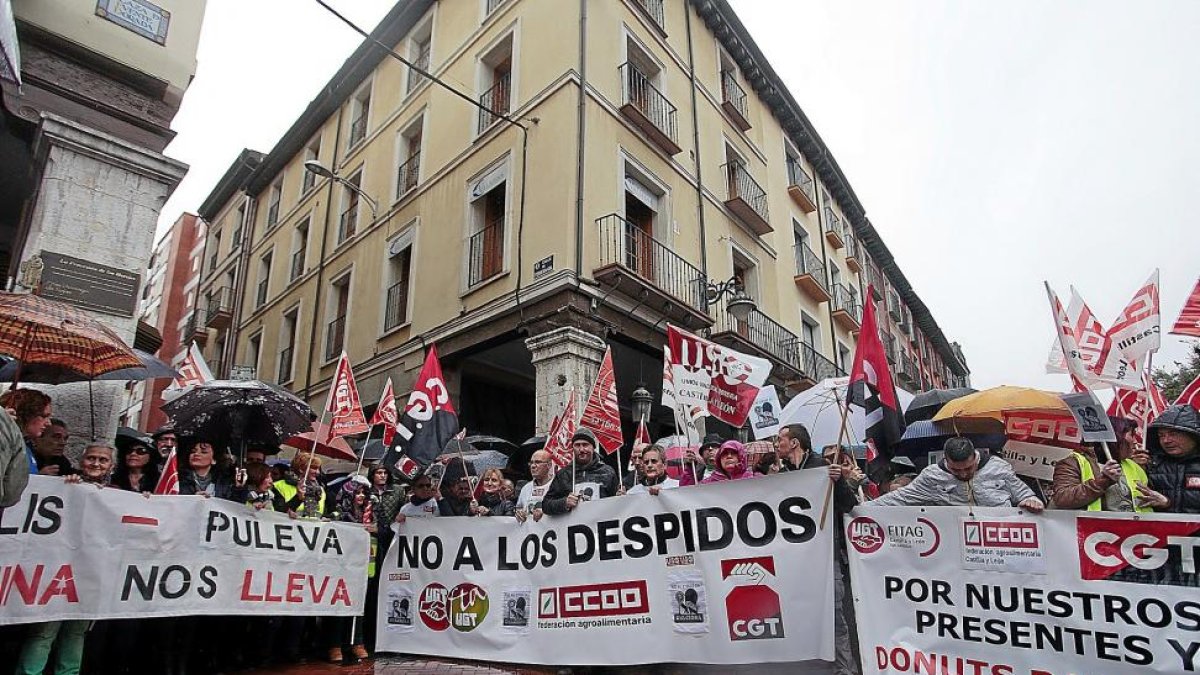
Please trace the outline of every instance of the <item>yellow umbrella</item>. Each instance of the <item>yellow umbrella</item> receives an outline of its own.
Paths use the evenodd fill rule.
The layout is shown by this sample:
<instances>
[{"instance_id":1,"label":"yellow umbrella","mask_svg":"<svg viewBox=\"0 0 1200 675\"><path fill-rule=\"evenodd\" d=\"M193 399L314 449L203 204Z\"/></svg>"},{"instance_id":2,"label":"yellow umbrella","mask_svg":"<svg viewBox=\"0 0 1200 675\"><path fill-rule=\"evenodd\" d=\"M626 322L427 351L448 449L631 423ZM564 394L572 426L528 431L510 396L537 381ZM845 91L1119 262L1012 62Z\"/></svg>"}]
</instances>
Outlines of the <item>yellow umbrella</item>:
<instances>
[{"instance_id":1,"label":"yellow umbrella","mask_svg":"<svg viewBox=\"0 0 1200 675\"><path fill-rule=\"evenodd\" d=\"M1041 413L1071 415L1071 410L1058 394L1030 388L1007 386L999 386L951 401L944 405L933 418L934 421L951 420L958 418L989 418L1003 421L1003 414L1010 412L1037 412Z\"/></svg>"}]
</instances>

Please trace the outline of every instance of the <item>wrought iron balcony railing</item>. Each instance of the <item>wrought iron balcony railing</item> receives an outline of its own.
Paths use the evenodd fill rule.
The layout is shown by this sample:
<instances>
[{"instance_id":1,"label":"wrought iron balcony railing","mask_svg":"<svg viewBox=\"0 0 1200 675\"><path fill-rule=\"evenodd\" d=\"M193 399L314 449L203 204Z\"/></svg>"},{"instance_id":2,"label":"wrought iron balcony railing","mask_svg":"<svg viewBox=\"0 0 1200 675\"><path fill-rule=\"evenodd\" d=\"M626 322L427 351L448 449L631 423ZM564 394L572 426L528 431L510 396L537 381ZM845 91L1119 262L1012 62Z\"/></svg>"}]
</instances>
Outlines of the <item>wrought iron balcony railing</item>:
<instances>
[{"instance_id":1,"label":"wrought iron balcony railing","mask_svg":"<svg viewBox=\"0 0 1200 675\"><path fill-rule=\"evenodd\" d=\"M720 74L723 100L721 105L733 118L739 128L744 131L750 128L750 124L748 120L748 98L745 92L738 83L733 72L723 69Z\"/></svg>"},{"instance_id":2,"label":"wrought iron balcony railing","mask_svg":"<svg viewBox=\"0 0 1200 675\"><path fill-rule=\"evenodd\" d=\"M838 367L836 363L820 354L813 346L800 342L798 346L800 356L802 373L816 382L833 377L841 377L847 374L842 368Z\"/></svg>"},{"instance_id":3,"label":"wrought iron balcony railing","mask_svg":"<svg viewBox=\"0 0 1200 675\"><path fill-rule=\"evenodd\" d=\"M431 42L427 42L421 45L421 50L411 62L420 69L428 72L431 58ZM424 76L412 68L409 67L406 84L406 92L412 92L424 83L428 81Z\"/></svg>"},{"instance_id":4,"label":"wrought iron balcony railing","mask_svg":"<svg viewBox=\"0 0 1200 675\"><path fill-rule=\"evenodd\" d=\"M276 383L285 383L292 380L292 373L294 350L294 346L290 346L280 351L277 378Z\"/></svg>"},{"instance_id":5,"label":"wrought iron balcony railing","mask_svg":"<svg viewBox=\"0 0 1200 675\"><path fill-rule=\"evenodd\" d=\"M385 313L384 330L390 330L407 322L408 288L408 281L404 280L393 284L387 291Z\"/></svg>"},{"instance_id":6,"label":"wrought iron balcony railing","mask_svg":"<svg viewBox=\"0 0 1200 675\"><path fill-rule=\"evenodd\" d=\"M397 182L397 199L416 187L420 168L420 152L415 152L405 161L398 167Z\"/></svg>"},{"instance_id":7,"label":"wrought iron balcony railing","mask_svg":"<svg viewBox=\"0 0 1200 675\"><path fill-rule=\"evenodd\" d=\"M848 288L842 283L833 284L832 304L832 311L837 312L842 311L847 313L857 324L861 324L862 316L862 305L859 304L857 296L850 293Z\"/></svg>"},{"instance_id":8,"label":"wrought iron balcony railing","mask_svg":"<svg viewBox=\"0 0 1200 675\"><path fill-rule=\"evenodd\" d=\"M266 223L268 227L272 226L278 222L278 219L280 207L280 201L278 197L276 197L271 202L268 207Z\"/></svg>"},{"instance_id":9,"label":"wrought iron balcony railing","mask_svg":"<svg viewBox=\"0 0 1200 675\"><path fill-rule=\"evenodd\" d=\"M742 162L738 161L731 161L722 166L726 176L728 192L728 202L740 201L770 229L769 224L768 204L767 195L760 185L753 179ZM745 219L745 215L738 213Z\"/></svg>"},{"instance_id":10,"label":"wrought iron balcony railing","mask_svg":"<svg viewBox=\"0 0 1200 675\"><path fill-rule=\"evenodd\" d=\"M815 203L815 185L811 176L806 172L798 161L789 157L787 164L789 191L799 193L794 198L798 196L802 206L806 213L812 211Z\"/></svg>"},{"instance_id":11,"label":"wrought iron balcony railing","mask_svg":"<svg viewBox=\"0 0 1200 675\"><path fill-rule=\"evenodd\" d=\"M507 116L510 110L511 80L511 73L505 73L498 77L493 85L489 90L482 94L479 100L484 109L479 110L478 127L478 133L482 133L490 127L503 116Z\"/></svg>"},{"instance_id":12,"label":"wrought iron balcony railing","mask_svg":"<svg viewBox=\"0 0 1200 675\"><path fill-rule=\"evenodd\" d=\"M649 77L630 62L620 65L622 84L623 104L634 109L644 130L651 134L655 140L672 154L679 152L676 117L677 109L665 95L653 85Z\"/></svg>"},{"instance_id":13,"label":"wrought iron balcony railing","mask_svg":"<svg viewBox=\"0 0 1200 675\"><path fill-rule=\"evenodd\" d=\"M826 274L826 268L817 254L806 244L801 242L794 245L797 275L809 275L816 279L821 287L827 291Z\"/></svg>"},{"instance_id":14,"label":"wrought iron balcony railing","mask_svg":"<svg viewBox=\"0 0 1200 675\"><path fill-rule=\"evenodd\" d=\"M634 223L623 218L617 214L610 214L599 219L600 253L599 266L619 265L691 308L701 313L705 311L704 289L705 277L700 270Z\"/></svg>"},{"instance_id":15,"label":"wrought iron balcony railing","mask_svg":"<svg viewBox=\"0 0 1200 675\"><path fill-rule=\"evenodd\" d=\"M258 282L256 293L256 307L260 307L266 304L269 287L269 278L264 278Z\"/></svg>"},{"instance_id":16,"label":"wrought iron balcony railing","mask_svg":"<svg viewBox=\"0 0 1200 675\"><path fill-rule=\"evenodd\" d=\"M348 148L353 148L365 138L367 126L367 116L365 110L361 115L352 122L348 139Z\"/></svg>"},{"instance_id":17,"label":"wrought iron balcony railing","mask_svg":"<svg viewBox=\"0 0 1200 675\"><path fill-rule=\"evenodd\" d=\"M468 286L474 286L500 274L503 270L504 232L504 218L498 218L470 237L468 243Z\"/></svg>"},{"instance_id":18,"label":"wrought iron balcony railing","mask_svg":"<svg viewBox=\"0 0 1200 675\"><path fill-rule=\"evenodd\" d=\"M341 215L339 220L338 235L338 244L355 235L357 226L358 206L356 198L352 203Z\"/></svg>"},{"instance_id":19,"label":"wrought iron balcony railing","mask_svg":"<svg viewBox=\"0 0 1200 675\"><path fill-rule=\"evenodd\" d=\"M341 315L329 322L327 326L327 331L324 355L326 362L337 358L344 348L345 332L345 315Z\"/></svg>"},{"instance_id":20,"label":"wrought iron balcony railing","mask_svg":"<svg viewBox=\"0 0 1200 675\"><path fill-rule=\"evenodd\" d=\"M294 252L292 256L290 271L290 280L295 280L303 275L305 263L305 252L303 248Z\"/></svg>"},{"instance_id":21,"label":"wrought iron balcony railing","mask_svg":"<svg viewBox=\"0 0 1200 675\"><path fill-rule=\"evenodd\" d=\"M844 245L845 235L842 222L839 216L828 205L824 209L824 228L827 237L836 248L840 248Z\"/></svg>"},{"instance_id":22,"label":"wrought iron balcony railing","mask_svg":"<svg viewBox=\"0 0 1200 675\"><path fill-rule=\"evenodd\" d=\"M659 29L665 32L665 25L663 9L663 0L634 0L634 4L638 6L649 19L656 24Z\"/></svg>"}]
</instances>

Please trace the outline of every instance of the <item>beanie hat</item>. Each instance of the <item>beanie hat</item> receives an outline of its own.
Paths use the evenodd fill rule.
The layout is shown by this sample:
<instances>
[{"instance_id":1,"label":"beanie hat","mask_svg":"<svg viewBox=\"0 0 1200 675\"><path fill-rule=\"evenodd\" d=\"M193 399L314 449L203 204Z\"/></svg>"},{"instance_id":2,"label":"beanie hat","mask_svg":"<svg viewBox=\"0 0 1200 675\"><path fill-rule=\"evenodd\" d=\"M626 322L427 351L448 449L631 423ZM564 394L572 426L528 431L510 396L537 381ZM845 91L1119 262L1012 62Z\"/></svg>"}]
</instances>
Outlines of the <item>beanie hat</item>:
<instances>
[{"instance_id":1,"label":"beanie hat","mask_svg":"<svg viewBox=\"0 0 1200 675\"><path fill-rule=\"evenodd\" d=\"M580 427L571 438L571 443L580 440L584 440L591 444L593 448L598 447L599 444L595 435L591 430L585 427Z\"/></svg>"}]
</instances>

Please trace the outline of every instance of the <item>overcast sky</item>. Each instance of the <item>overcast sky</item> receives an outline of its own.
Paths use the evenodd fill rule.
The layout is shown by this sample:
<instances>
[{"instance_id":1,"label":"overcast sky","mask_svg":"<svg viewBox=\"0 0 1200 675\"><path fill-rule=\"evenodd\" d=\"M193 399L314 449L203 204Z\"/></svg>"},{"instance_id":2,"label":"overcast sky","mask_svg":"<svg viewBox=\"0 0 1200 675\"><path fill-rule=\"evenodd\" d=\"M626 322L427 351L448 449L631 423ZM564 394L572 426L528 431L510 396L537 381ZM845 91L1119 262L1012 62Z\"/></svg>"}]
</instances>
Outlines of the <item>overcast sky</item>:
<instances>
[{"instance_id":1,"label":"overcast sky","mask_svg":"<svg viewBox=\"0 0 1200 675\"><path fill-rule=\"evenodd\" d=\"M834 154L884 240L948 337L962 343L976 388L1008 383L1065 390L1068 377L1043 373L1054 330L1041 282L1046 279L1065 297L1074 283L1104 325L1112 321L1155 267L1161 268L1165 333L1200 271L1200 232L1193 207L1200 180L1200 3L1183 0L1134 3L1093 0L995 3L873 0L869 2L730 0L734 8ZM166 153L191 165L191 171L163 210L160 231L185 210L195 210L244 146L267 152L359 42L355 35L311 0L209 0L198 56L198 71L172 127L179 133ZM392 0L332 0L332 4L365 27L374 27ZM1157 364L1183 357L1184 343L1165 334Z\"/></svg>"}]
</instances>

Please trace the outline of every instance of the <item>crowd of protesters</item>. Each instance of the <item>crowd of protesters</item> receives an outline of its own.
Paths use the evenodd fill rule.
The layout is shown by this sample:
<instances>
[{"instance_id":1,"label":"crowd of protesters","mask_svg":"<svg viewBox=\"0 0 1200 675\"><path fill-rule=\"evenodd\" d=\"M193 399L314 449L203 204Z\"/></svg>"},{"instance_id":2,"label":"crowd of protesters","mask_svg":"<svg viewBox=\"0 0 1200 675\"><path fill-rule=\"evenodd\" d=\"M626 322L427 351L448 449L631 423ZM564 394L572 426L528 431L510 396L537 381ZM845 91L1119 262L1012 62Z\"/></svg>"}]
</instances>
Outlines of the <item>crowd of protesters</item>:
<instances>
[{"instance_id":1,"label":"crowd of protesters","mask_svg":"<svg viewBox=\"0 0 1200 675\"><path fill-rule=\"evenodd\" d=\"M442 463L401 484L386 466L377 465L333 483L322 480L322 458L300 450L289 463L269 459L275 449L249 448L239 463L229 451L200 438L179 438L167 427L147 436L120 434L113 443L89 442L77 468L64 455L70 433L66 424L53 417L51 398L35 390L17 389L0 396L0 444L7 445L0 494L8 505L21 490L17 473L62 477L67 483L151 494L171 450L179 450L179 494L226 500L299 518L338 520L363 526L372 536L367 606L363 617L281 617L261 618L198 617L47 622L6 630L18 674L87 672L146 673L217 672L276 661L294 662L318 656L335 663L351 663L367 657L371 649L378 581L375 570L392 537L392 524L423 517L511 517L520 522L567 514L590 500L646 494L806 469L827 470L832 485L836 518L859 506L1017 506L1036 514L1047 508L1132 512L1200 513L1200 413L1187 406L1172 406L1149 426L1144 449L1135 440L1137 428L1130 420L1113 418L1117 444L1086 444L1055 465L1053 482L1046 487L1017 475L1009 463L959 436L945 442L941 458L920 470L904 457L867 467L842 445L827 445L817 452L806 428L798 423L782 427L772 443L745 444L713 433L672 461L660 445L636 444L622 478L600 452L595 434L583 427L570 440L571 463L556 471L550 453L539 449L528 459L528 480L516 484L496 467L478 473L462 453L447 452ZM836 548L835 599L836 673L857 673L852 603L846 598L847 560L844 538L839 535Z\"/></svg>"}]
</instances>

